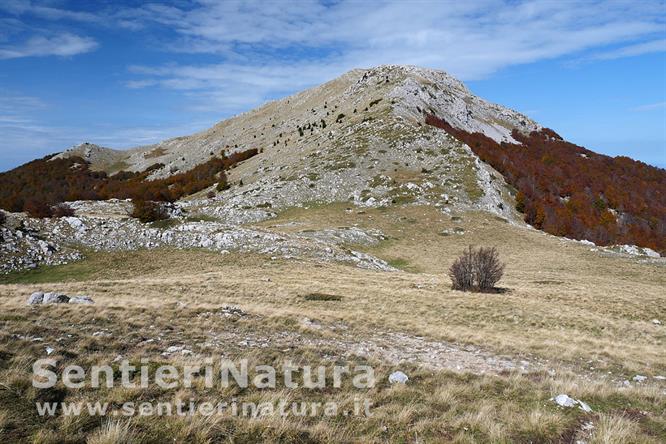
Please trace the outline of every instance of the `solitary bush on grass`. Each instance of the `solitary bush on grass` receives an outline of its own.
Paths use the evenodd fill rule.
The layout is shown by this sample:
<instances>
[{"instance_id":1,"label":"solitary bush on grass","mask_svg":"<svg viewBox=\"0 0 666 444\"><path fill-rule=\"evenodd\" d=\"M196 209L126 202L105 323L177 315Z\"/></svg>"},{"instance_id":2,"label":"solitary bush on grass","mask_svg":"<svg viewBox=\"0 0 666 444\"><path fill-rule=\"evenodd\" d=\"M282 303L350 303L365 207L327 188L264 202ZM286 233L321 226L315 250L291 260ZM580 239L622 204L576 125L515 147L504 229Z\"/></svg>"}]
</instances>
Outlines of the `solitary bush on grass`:
<instances>
[{"instance_id":1,"label":"solitary bush on grass","mask_svg":"<svg viewBox=\"0 0 666 444\"><path fill-rule=\"evenodd\" d=\"M467 291L488 292L493 290L497 282L501 279L504 270L504 266L499 259L499 253L495 247L481 247L477 250L470 246L467 250L453 263L449 270L449 275L452 281L453 289Z\"/></svg>"}]
</instances>

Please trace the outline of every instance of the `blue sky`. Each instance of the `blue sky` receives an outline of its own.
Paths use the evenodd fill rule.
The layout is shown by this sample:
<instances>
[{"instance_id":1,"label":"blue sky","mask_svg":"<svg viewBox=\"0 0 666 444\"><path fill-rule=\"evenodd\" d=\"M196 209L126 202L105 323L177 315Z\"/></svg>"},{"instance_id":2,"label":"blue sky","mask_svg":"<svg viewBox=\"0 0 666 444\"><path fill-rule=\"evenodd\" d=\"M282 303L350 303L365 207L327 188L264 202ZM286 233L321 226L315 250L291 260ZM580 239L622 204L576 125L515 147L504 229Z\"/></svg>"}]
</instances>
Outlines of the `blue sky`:
<instances>
[{"instance_id":1,"label":"blue sky","mask_svg":"<svg viewBox=\"0 0 666 444\"><path fill-rule=\"evenodd\" d=\"M573 142L610 155L625 155L666 168L666 4L662 1L517 1L493 0L422 2L337 1L253 2L176 0L162 3L46 0L42 1L2 0L0 4L0 171L84 141L121 149L199 131L225 118L277 98L329 80L350 69L388 63L417 65L442 69L464 81L475 94L523 112Z\"/></svg>"}]
</instances>

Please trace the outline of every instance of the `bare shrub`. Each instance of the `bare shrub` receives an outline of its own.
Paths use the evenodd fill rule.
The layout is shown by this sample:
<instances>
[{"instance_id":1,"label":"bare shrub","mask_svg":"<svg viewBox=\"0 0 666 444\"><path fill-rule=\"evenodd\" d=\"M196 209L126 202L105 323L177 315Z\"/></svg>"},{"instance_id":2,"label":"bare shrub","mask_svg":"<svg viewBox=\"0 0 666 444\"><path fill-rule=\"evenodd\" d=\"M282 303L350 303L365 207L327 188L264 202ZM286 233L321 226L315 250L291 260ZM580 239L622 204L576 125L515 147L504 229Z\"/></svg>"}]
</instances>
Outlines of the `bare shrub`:
<instances>
[{"instance_id":1,"label":"bare shrub","mask_svg":"<svg viewBox=\"0 0 666 444\"><path fill-rule=\"evenodd\" d=\"M499 259L499 253L495 247L481 247L476 251L475 258L476 285L480 291L488 291L494 289L495 285L502 277L504 269L504 264L501 263Z\"/></svg>"},{"instance_id":2,"label":"bare shrub","mask_svg":"<svg viewBox=\"0 0 666 444\"><path fill-rule=\"evenodd\" d=\"M74 216L75 212L69 205L62 203L61 203L52 207L52 217L58 218L63 217L67 217Z\"/></svg>"},{"instance_id":3,"label":"bare shrub","mask_svg":"<svg viewBox=\"0 0 666 444\"><path fill-rule=\"evenodd\" d=\"M210 199L214 198L216 194L214 193L216 192L210 191L209 191L206 196Z\"/></svg>"},{"instance_id":4,"label":"bare shrub","mask_svg":"<svg viewBox=\"0 0 666 444\"><path fill-rule=\"evenodd\" d=\"M504 266L499 259L499 253L495 247L480 247L477 251L471 246L452 264L449 270L449 275L452 281L452 288L456 290L466 291L487 292L492 291L495 287L496 283L501 279L504 270Z\"/></svg>"},{"instance_id":5,"label":"bare shrub","mask_svg":"<svg viewBox=\"0 0 666 444\"><path fill-rule=\"evenodd\" d=\"M42 201L36 200L31 200L26 203L24 207L24 211L32 218L43 218L52 217L53 212L50 206L46 203Z\"/></svg>"},{"instance_id":6,"label":"bare shrub","mask_svg":"<svg viewBox=\"0 0 666 444\"><path fill-rule=\"evenodd\" d=\"M474 283L474 256L475 254L473 249L470 245L467 250L452 264L449 270L449 275L453 284L453 289L465 291L469 291L473 289Z\"/></svg>"},{"instance_id":7,"label":"bare shrub","mask_svg":"<svg viewBox=\"0 0 666 444\"><path fill-rule=\"evenodd\" d=\"M133 200L133 209L131 216L138 219L144 223L167 219L169 218L168 210L161 204L156 202L140 200Z\"/></svg>"}]
</instances>

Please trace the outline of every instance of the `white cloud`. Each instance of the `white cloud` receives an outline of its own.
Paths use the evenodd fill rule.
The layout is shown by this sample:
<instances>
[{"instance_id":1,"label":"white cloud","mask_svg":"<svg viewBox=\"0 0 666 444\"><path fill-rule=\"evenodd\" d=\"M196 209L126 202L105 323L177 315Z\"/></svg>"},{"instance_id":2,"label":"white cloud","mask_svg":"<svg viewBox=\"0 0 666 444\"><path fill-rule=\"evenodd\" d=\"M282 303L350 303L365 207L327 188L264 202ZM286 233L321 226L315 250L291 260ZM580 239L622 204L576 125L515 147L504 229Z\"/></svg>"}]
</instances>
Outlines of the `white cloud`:
<instances>
[{"instance_id":1,"label":"white cloud","mask_svg":"<svg viewBox=\"0 0 666 444\"><path fill-rule=\"evenodd\" d=\"M627 1L601 2L579 1L555 2L548 0L525 2L482 0L471 2L374 2L342 1L325 5L314 0L300 1L289 5L279 2L247 2L200 0L194 7L184 8L150 5L120 12L124 19L145 26L149 24L173 29L178 37L167 46L171 51L215 54L222 61L205 65L175 65L134 67L131 88L152 85L183 91L197 103L197 96L205 96L209 105L241 109L257 104L268 97L320 83L355 67L367 67L382 64L411 64L443 69L464 80L480 79L506 67L566 56L578 57L583 53L606 47L632 43L618 57L628 56L655 46L655 35L663 34L664 13L658 2L639 2ZM637 41L651 38L653 43L640 47Z\"/></svg>"},{"instance_id":2,"label":"white cloud","mask_svg":"<svg viewBox=\"0 0 666 444\"><path fill-rule=\"evenodd\" d=\"M666 39L655 40L629 45L618 48L614 50L597 53L592 56L593 59L606 60L628 57L657 52L666 52Z\"/></svg>"},{"instance_id":3,"label":"white cloud","mask_svg":"<svg viewBox=\"0 0 666 444\"><path fill-rule=\"evenodd\" d=\"M4 0L0 5L0 10L16 16L29 15L49 20L60 20L64 19L71 20L89 22L95 22L99 20L98 16L94 14L86 12L74 11L58 8L49 5L49 3L31 1L27 0Z\"/></svg>"},{"instance_id":4,"label":"white cloud","mask_svg":"<svg viewBox=\"0 0 666 444\"><path fill-rule=\"evenodd\" d=\"M651 111L655 110L664 109L666 108L666 101L661 101L663 102L660 102L649 104L639 106L632 108L631 107L631 111L640 112Z\"/></svg>"},{"instance_id":5,"label":"white cloud","mask_svg":"<svg viewBox=\"0 0 666 444\"><path fill-rule=\"evenodd\" d=\"M282 95L311 86L327 78L331 72L342 72L352 66L332 65L316 62L285 65L277 63L268 63L261 65L249 65L225 63L199 66L187 65L173 65L158 67L132 66L129 72L149 76L150 80L145 80L150 85L158 85L162 87L182 91L190 101L189 110L210 111L231 113L248 108L276 95ZM146 85L140 80L127 86L138 88Z\"/></svg>"},{"instance_id":6,"label":"white cloud","mask_svg":"<svg viewBox=\"0 0 666 444\"><path fill-rule=\"evenodd\" d=\"M36 97L23 95L10 91L4 89L0 89L0 113L21 112L28 112L45 108L47 105L40 99Z\"/></svg>"},{"instance_id":7,"label":"white cloud","mask_svg":"<svg viewBox=\"0 0 666 444\"><path fill-rule=\"evenodd\" d=\"M9 59L40 56L72 56L95 50L99 45L93 38L79 35L75 33L53 29L51 22L73 21L88 23L105 23L104 16L88 12L76 11L54 7L52 1L4 0L0 3L0 14L4 13L5 17L0 17L0 59Z\"/></svg>"},{"instance_id":8,"label":"white cloud","mask_svg":"<svg viewBox=\"0 0 666 444\"><path fill-rule=\"evenodd\" d=\"M36 56L71 56L92 51L98 46L97 42L91 38L68 33L63 33L50 36L33 36L24 42L8 46L4 46L0 47L0 59L9 59Z\"/></svg>"}]
</instances>

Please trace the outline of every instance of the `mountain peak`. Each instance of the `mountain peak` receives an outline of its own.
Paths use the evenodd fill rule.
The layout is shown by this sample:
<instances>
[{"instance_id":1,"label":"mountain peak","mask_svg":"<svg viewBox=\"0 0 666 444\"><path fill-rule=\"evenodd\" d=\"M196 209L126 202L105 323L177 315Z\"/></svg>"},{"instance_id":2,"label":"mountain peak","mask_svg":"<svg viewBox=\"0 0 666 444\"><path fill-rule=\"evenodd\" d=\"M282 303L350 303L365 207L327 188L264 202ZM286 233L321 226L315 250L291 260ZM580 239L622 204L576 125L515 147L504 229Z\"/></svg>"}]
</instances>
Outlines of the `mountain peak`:
<instances>
[{"instance_id":1,"label":"mountain peak","mask_svg":"<svg viewBox=\"0 0 666 444\"><path fill-rule=\"evenodd\" d=\"M486 101L472 94L461 81L441 70L405 65L382 65L377 67L352 70L333 80L285 98L269 102L260 107L220 122L208 130L189 136L176 138L126 151L113 150L90 144L79 145L63 153L64 157L78 155L91 162L95 168L110 172L121 168L133 171L142 171L158 163L165 165L153 173L154 177L161 177L188 170L223 152L227 155L250 148L269 150L274 146L295 141L302 137L302 127L314 128L313 137L325 137L319 144L328 144L330 135L342 130L349 131L359 125L373 125L379 121L398 121L414 126L422 125L427 114L437 115L455 127L470 132L479 132L499 142L513 142L511 131L529 132L541 128L538 124L520 113Z\"/></svg>"}]
</instances>

